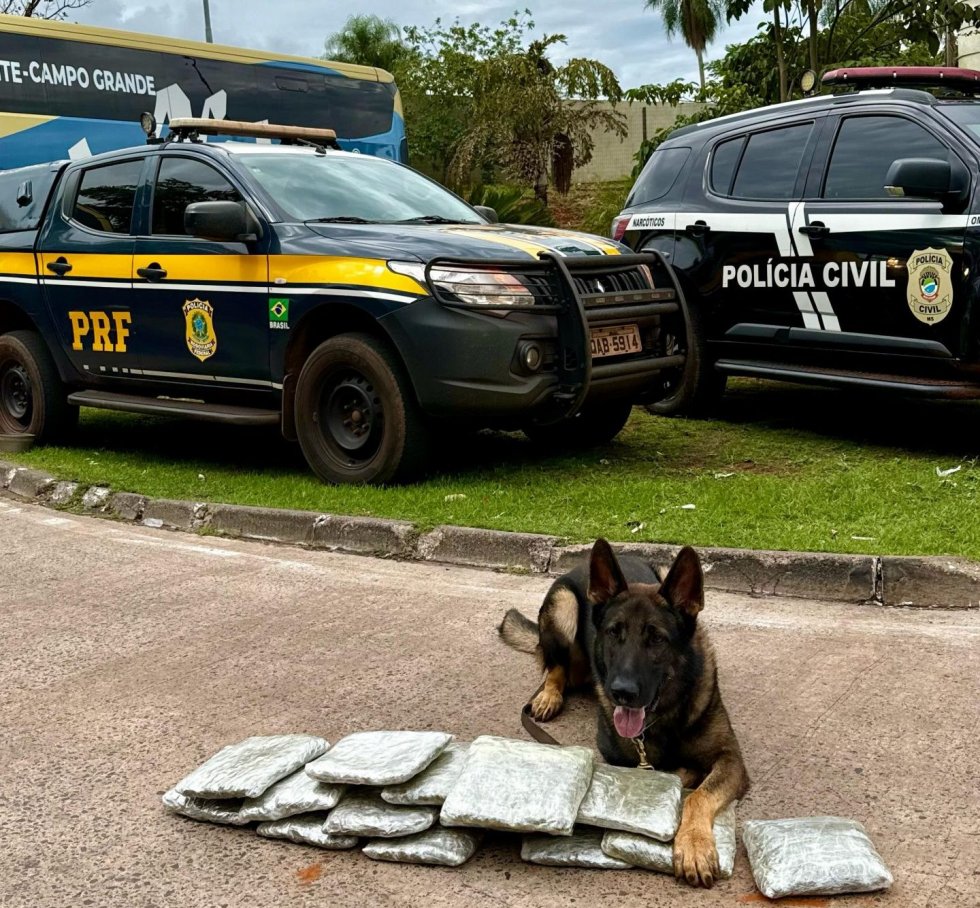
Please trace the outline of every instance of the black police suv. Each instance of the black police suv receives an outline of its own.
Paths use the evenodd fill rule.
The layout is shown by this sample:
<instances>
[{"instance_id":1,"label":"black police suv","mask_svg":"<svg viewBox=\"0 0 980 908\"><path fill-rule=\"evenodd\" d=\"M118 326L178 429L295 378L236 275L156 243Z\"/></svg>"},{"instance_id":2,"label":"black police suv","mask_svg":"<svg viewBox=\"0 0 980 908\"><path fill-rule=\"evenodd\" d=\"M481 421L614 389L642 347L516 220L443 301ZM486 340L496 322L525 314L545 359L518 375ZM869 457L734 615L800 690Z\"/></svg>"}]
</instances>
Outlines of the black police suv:
<instances>
[{"instance_id":1,"label":"black police suv","mask_svg":"<svg viewBox=\"0 0 980 908\"><path fill-rule=\"evenodd\" d=\"M683 366L663 372L664 396L650 408L665 415L699 411L718 399L729 375L878 388L950 398L980 398L980 71L919 67L836 70L822 80L834 93L776 105L679 129L652 154L613 226L613 236L638 251L656 250L672 262L684 292L687 312L665 327L670 351L688 354Z\"/></svg>"}]
</instances>

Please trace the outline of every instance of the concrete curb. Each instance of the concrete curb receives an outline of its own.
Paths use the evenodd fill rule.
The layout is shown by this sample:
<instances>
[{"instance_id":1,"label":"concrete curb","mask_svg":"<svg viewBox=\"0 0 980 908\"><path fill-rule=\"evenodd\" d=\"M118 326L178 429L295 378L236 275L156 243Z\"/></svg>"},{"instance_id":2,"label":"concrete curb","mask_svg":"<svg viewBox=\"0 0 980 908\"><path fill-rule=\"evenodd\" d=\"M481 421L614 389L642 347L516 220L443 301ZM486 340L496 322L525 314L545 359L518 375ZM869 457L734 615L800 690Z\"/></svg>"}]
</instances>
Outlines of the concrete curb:
<instances>
[{"instance_id":1,"label":"concrete curb","mask_svg":"<svg viewBox=\"0 0 980 908\"><path fill-rule=\"evenodd\" d=\"M0 461L0 489L12 498L59 509L80 508L85 513L157 528L203 533L354 554L445 563L482 568L559 575L583 560L591 545L562 545L557 537L442 525L424 534L412 522L233 505L153 499L100 486L83 487L78 483L61 481L43 472ZM904 557L700 548L708 590L920 608L980 609L980 563L953 557ZM639 555L656 565L669 565L681 547L675 545L626 543L616 545L620 552Z\"/></svg>"}]
</instances>

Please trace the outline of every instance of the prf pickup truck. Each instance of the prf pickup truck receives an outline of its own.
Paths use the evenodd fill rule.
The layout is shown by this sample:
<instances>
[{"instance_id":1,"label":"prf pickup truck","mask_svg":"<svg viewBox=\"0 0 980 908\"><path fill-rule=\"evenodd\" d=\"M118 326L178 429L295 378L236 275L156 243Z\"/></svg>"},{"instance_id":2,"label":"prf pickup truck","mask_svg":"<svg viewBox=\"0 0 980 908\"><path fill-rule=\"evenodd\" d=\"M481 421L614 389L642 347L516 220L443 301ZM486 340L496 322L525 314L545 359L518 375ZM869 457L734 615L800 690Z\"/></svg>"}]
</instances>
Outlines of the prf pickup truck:
<instances>
[{"instance_id":1,"label":"prf pickup truck","mask_svg":"<svg viewBox=\"0 0 980 908\"><path fill-rule=\"evenodd\" d=\"M247 424L277 424L286 438L298 440L310 466L324 481L384 483L407 477L424 464L433 430L466 427L514 428L553 443L608 441L625 425L632 404L657 394L659 370L683 366L683 359L666 353L660 317L681 311L671 271L657 254L632 255L626 247L582 233L500 225L422 175L398 163L335 150L331 131L202 120L176 120L166 140L156 139L150 122L146 146L0 173L0 434L32 434L38 442L62 440L77 421L80 406ZM219 133L281 142L203 141Z\"/></svg>"}]
</instances>

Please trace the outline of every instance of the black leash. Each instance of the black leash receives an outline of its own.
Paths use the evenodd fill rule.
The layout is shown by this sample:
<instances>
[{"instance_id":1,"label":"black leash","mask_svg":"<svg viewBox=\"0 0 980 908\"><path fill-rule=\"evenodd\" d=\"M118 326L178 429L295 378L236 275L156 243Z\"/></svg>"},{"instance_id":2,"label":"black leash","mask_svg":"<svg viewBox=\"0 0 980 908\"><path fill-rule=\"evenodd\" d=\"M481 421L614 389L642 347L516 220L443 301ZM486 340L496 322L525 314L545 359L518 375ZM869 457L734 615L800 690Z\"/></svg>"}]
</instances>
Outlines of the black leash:
<instances>
[{"instance_id":1,"label":"black leash","mask_svg":"<svg viewBox=\"0 0 980 908\"><path fill-rule=\"evenodd\" d=\"M521 714L521 722L523 727L532 738L540 743L548 745L560 746L560 742L558 741L540 726L533 718L531 714L531 702L543 688L544 684L542 683L522 709Z\"/></svg>"}]
</instances>

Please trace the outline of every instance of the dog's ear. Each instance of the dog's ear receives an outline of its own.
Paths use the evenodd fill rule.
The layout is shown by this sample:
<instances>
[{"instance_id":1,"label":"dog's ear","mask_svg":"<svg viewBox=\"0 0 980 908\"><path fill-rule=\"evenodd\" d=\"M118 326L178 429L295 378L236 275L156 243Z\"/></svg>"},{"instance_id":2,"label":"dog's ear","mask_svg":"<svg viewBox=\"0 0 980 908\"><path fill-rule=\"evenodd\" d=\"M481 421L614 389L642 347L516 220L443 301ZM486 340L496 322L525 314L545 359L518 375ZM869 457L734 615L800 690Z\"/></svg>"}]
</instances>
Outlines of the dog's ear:
<instances>
[{"instance_id":1,"label":"dog's ear","mask_svg":"<svg viewBox=\"0 0 980 908\"><path fill-rule=\"evenodd\" d=\"M675 608L695 619L704 607L704 577L698 554L689 546L685 546L678 554L660 589L660 595Z\"/></svg>"},{"instance_id":2,"label":"dog's ear","mask_svg":"<svg viewBox=\"0 0 980 908\"><path fill-rule=\"evenodd\" d=\"M595 604L604 604L627 589L627 583L612 549L608 542L603 538L598 538L594 544L590 558L590 572L588 594L590 601Z\"/></svg>"}]
</instances>

